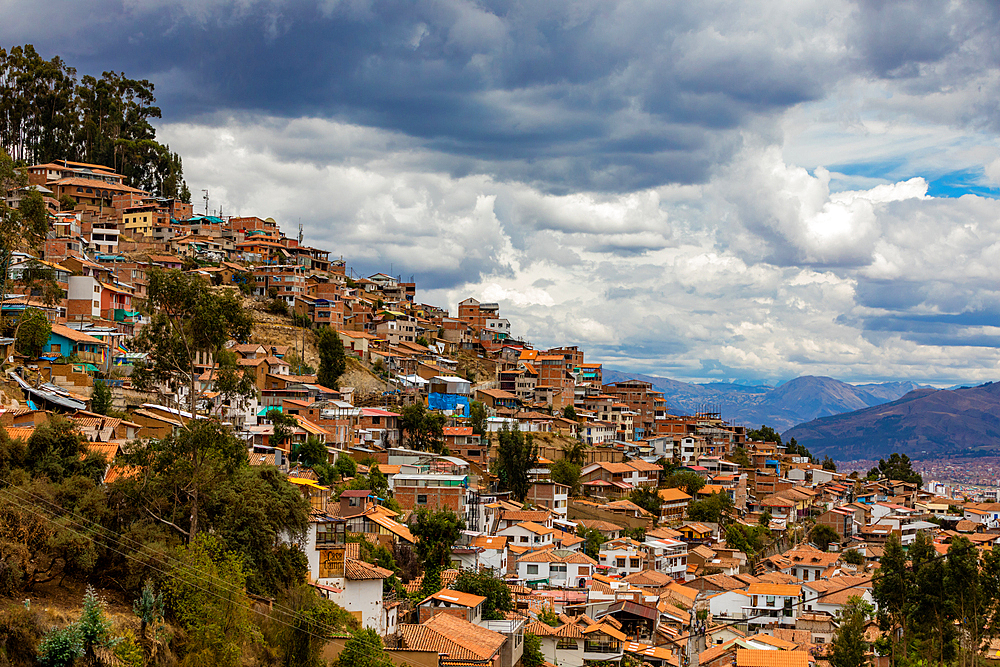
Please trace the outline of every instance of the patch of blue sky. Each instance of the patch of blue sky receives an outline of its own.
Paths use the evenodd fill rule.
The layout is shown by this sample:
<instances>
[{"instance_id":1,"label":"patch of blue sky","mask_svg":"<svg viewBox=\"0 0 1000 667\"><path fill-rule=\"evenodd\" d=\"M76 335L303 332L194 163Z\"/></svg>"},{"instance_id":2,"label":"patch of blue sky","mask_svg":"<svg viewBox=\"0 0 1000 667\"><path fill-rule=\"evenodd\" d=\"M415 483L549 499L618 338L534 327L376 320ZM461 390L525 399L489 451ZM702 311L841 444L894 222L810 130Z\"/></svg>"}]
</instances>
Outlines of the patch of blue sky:
<instances>
[{"instance_id":1,"label":"patch of blue sky","mask_svg":"<svg viewBox=\"0 0 1000 667\"><path fill-rule=\"evenodd\" d=\"M928 173L912 173L912 165L904 161L896 160L832 165L828 168L831 173L831 191L836 192L850 190L868 189L880 184L903 181L919 176L928 180L928 195L933 197L956 198L968 194L973 194L989 198L1000 198L1000 189L986 177L981 167L952 171L938 174Z\"/></svg>"},{"instance_id":2,"label":"patch of blue sky","mask_svg":"<svg viewBox=\"0 0 1000 667\"><path fill-rule=\"evenodd\" d=\"M1000 188L990 183L986 178L982 169L971 169L951 172L929 180L928 185L928 195L935 197L957 198L967 194L974 194L982 197L993 198L1000 198Z\"/></svg>"}]
</instances>

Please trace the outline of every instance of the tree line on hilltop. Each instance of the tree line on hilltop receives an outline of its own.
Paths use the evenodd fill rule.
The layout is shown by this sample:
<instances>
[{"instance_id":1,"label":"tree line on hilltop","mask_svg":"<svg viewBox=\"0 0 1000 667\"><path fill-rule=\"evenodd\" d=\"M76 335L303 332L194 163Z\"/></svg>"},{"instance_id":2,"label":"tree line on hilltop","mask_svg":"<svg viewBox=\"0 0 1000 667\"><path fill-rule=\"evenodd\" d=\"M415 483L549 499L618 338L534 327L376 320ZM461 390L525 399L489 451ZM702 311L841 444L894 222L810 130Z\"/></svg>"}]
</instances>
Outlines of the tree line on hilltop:
<instances>
[{"instance_id":1,"label":"tree line on hilltop","mask_svg":"<svg viewBox=\"0 0 1000 667\"><path fill-rule=\"evenodd\" d=\"M58 56L45 60L30 44L0 50L0 147L20 164L47 163L63 159L107 166L124 175L126 184L158 195L190 202L190 192L183 178L181 157L156 140L156 132L150 121L161 116L161 109L155 105L154 84L147 80L130 79L123 73L105 72L98 78L87 74L78 80L77 71Z\"/></svg>"}]
</instances>

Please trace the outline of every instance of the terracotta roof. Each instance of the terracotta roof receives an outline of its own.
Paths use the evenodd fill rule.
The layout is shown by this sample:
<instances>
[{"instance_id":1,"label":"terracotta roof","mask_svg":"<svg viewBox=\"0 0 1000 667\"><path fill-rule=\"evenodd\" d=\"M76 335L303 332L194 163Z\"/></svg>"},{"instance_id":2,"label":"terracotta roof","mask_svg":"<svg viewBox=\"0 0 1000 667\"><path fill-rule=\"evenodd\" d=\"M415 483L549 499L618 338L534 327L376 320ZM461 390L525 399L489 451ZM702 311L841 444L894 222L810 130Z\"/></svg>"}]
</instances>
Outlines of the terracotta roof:
<instances>
[{"instance_id":1,"label":"terracotta roof","mask_svg":"<svg viewBox=\"0 0 1000 667\"><path fill-rule=\"evenodd\" d=\"M489 536L483 535L475 538L472 542L472 546L487 549L503 549L507 546L508 536Z\"/></svg>"},{"instance_id":2,"label":"terracotta roof","mask_svg":"<svg viewBox=\"0 0 1000 667\"><path fill-rule=\"evenodd\" d=\"M360 560L345 558L345 574L347 579L357 580L385 579L391 576L393 572L387 569L376 566Z\"/></svg>"},{"instance_id":3,"label":"terracotta roof","mask_svg":"<svg viewBox=\"0 0 1000 667\"><path fill-rule=\"evenodd\" d=\"M548 511L528 510L506 510L501 513L501 520L520 522L530 522L545 521L549 519L550 515Z\"/></svg>"},{"instance_id":4,"label":"terracotta roof","mask_svg":"<svg viewBox=\"0 0 1000 667\"><path fill-rule=\"evenodd\" d=\"M538 636L554 636L556 633L556 629L549 625L537 620L535 620L525 625L524 631Z\"/></svg>"},{"instance_id":5,"label":"terracotta roof","mask_svg":"<svg viewBox=\"0 0 1000 667\"><path fill-rule=\"evenodd\" d=\"M659 489L658 494L663 502L669 502L686 501L691 499L691 496L676 488L668 488L666 489Z\"/></svg>"},{"instance_id":6,"label":"terracotta roof","mask_svg":"<svg viewBox=\"0 0 1000 667\"><path fill-rule=\"evenodd\" d=\"M757 583L750 585L748 592L752 595L764 595L787 596L798 597L801 593L801 589L799 585L779 584Z\"/></svg>"},{"instance_id":7,"label":"terracotta roof","mask_svg":"<svg viewBox=\"0 0 1000 667\"><path fill-rule=\"evenodd\" d=\"M52 324L51 329L53 334L56 334L75 342L80 343L103 345L108 345L105 342L81 332L60 324Z\"/></svg>"},{"instance_id":8,"label":"terracotta roof","mask_svg":"<svg viewBox=\"0 0 1000 667\"><path fill-rule=\"evenodd\" d=\"M624 530L621 526L607 521L599 520L587 520L581 519L574 521L579 525L583 526L586 528L601 531L612 532Z\"/></svg>"},{"instance_id":9,"label":"terracotta roof","mask_svg":"<svg viewBox=\"0 0 1000 667\"><path fill-rule=\"evenodd\" d=\"M723 644L709 647L704 651L699 654L698 658L700 664L706 664L711 662L722 655L733 650L736 645L736 640L734 639Z\"/></svg>"},{"instance_id":10,"label":"terracotta roof","mask_svg":"<svg viewBox=\"0 0 1000 667\"><path fill-rule=\"evenodd\" d=\"M399 630L406 648L412 650L428 650L448 654L450 659L486 661L492 658L500 649L506 640L505 636L448 614L438 614L421 625L399 624Z\"/></svg>"},{"instance_id":11,"label":"terracotta roof","mask_svg":"<svg viewBox=\"0 0 1000 667\"><path fill-rule=\"evenodd\" d=\"M791 650L787 651L775 650L737 649L736 654L736 667L808 667L810 655L807 651L799 650Z\"/></svg>"},{"instance_id":12,"label":"terracotta roof","mask_svg":"<svg viewBox=\"0 0 1000 667\"><path fill-rule=\"evenodd\" d=\"M119 479L126 479L134 477L140 472L140 468L133 466L111 466L107 472L104 479L104 484L109 484Z\"/></svg>"},{"instance_id":13,"label":"terracotta roof","mask_svg":"<svg viewBox=\"0 0 1000 667\"><path fill-rule=\"evenodd\" d=\"M633 573L623 578L623 581L636 586L665 586L673 581L672 577L660 572L653 570L647 570Z\"/></svg>"},{"instance_id":14,"label":"terracotta roof","mask_svg":"<svg viewBox=\"0 0 1000 667\"><path fill-rule=\"evenodd\" d=\"M553 529L543 526L532 521L525 521L517 524L515 524L519 527L539 535L544 535L552 533Z\"/></svg>"},{"instance_id":15,"label":"terracotta roof","mask_svg":"<svg viewBox=\"0 0 1000 667\"><path fill-rule=\"evenodd\" d=\"M443 589L421 601L421 606L431 600L436 600L444 602L450 605L461 606L470 608L474 608L485 602L486 598L482 596L451 590L443 587Z\"/></svg>"},{"instance_id":16,"label":"terracotta roof","mask_svg":"<svg viewBox=\"0 0 1000 667\"><path fill-rule=\"evenodd\" d=\"M583 630L583 634L586 635L598 632L606 634L620 641L627 641L627 636L607 623L603 622L601 623L596 623Z\"/></svg>"},{"instance_id":17,"label":"terracotta roof","mask_svg":"<svg viewBox=\"0 0 1000 667\"><path fill-rule=\"evenodd\" d=\"M583 639L583 631L577 622L571 622L557 628L554 633L557 637Z\"/></svg>"}]
</instances>

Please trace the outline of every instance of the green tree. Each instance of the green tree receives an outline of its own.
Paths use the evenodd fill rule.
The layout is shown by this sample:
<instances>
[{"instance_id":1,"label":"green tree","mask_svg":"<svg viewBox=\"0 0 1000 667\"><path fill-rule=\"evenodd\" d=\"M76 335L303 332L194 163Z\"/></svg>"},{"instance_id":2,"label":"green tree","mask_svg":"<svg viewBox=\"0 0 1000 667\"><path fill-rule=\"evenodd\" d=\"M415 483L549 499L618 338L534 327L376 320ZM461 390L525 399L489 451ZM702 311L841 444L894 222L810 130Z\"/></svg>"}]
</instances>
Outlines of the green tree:
<instances>
[{"instance_id":1,"label":"green tree","mask_svg":"<svg viewBox=\"0 0 1000 667\"><path fill-rule=\"evenodd\" d=\"M292 415L286 415L279 409L275 408L267 411L264 418L271 422L273 426L273 432L269 439L269 443L273 446L280 447L286 444L294 433L294 429L298 427L298 420Z\"/></svg>"},{"instance_id":2,"label":"green tree","mask_svg":"<svg viewBox=\"0 0 1000 667\"><path fill-rule=\"evenodd\" d=\"M733 523L726 528L725 535L727 546L742 551L751 557L761 551L770 540L770 531L766 526L760 525L753 526L739 523Z\"/></svg>"},{"instance_id":3,"label":"green tree","mask_svg":"<svg viewBox=\"0 0 1000 667\"><path fill-rule=\"evenodd\" d=\"M242 559L225 549L222 541L213 535L201 534L188 545L177 548L171 574L164 583L168 611L187 632L187 653L183 664L198 665L214 664L226 667L238 667L246 649L259 640L259 632L251 621L252 605L245 592L247 573Z\"/></svg>"},{"instance_id":4,"label":"green tree","mask_svg":"<svg viewBox=\"0 0 1000 667\"><path fill-rule=\"evenodd\" d=\"M579 494L581 486L580 477L581 469L579 465L571 462L567 459L563 458L550 465L550 476L551 480L557 483L563 484L570 487L570 495L574 496Z\"/></svg>"},{"instance_id":5,"label":"green tree","mask_svg":"<svg viewBox=\"0 0 1000 667\"><path fill-rule=\"evenodd\" d=\"M872 594L877 606L879 626L883 633L888 633L890 637L892 665L897 663L897 649L902 650L904 658L909 640L908 621L912 598L913 582L912 572L908 569L906 558L899 539L895 534L890 534L886 541L879 568L874 577ZM897 630L901 636L897 641Z\"/></svg>"},{"instance_id":6,"label":"green tree","mask_svg":"<svg viewBox=\"0 0 1000 667\"><path fill-rule=\"evenodd\" d=\"M497 475L500 490L510 491L512 496L515 500L522 501L526 496L530 487L528 471L538 466L538 449L533 443L532 436L523 434L515 423L515 427L512 431L505 426L498 433L497 457L493 469Z\"/></svg>"},{"instance_id":7,"label":"green tree","mask_svg":"<svg viewBox=\"0 0 1000 667\"><path fill-rule=\"evenodd\" d=\"M154 629L154 638L157 633L157 629L164 616L164 603L162 595L155 592L152 581L147 580L139 596L133 603L133 611L140 620L140 637L146 640L147 630L151 625Z\"/></svg>"},{"instance_id":8,"label":"green tree","mask_svg":"<svg viewBox=\"0 0 1000 667\"><path fill-rule=\"evenodd\" d=\"M691 520L701 522L723 523L726 517L726 513L732 509L732 501L727 493L726 492L715 493L702 500L691 500L688 507L688 515Z\"/></svg>"},{"instance_id":9,"label":"green tree","mask_svg":"<svg viewBox=\"0 0 1000 667\"><path fill-rule=\"evenodd\" d=\"M824 524L815 524L811 530L809 535L810 541L817 545L821 550L826 551L831 543L840 543L842 538L835 530Z\"/></svg>"},{"instance_id":10,"label":"green tree","mask_svg":"<svg viewBox=\"0 0 1000 667\"><path fill-rule=\"evenodd\" d=\"M681 470L668 475L663 484L666 488L679 488L690 496L694 497L700 489L704 487L706 483L704 478L692 471Z\"/></svg>"},{"instance_id":11,"label":"green tree","mask_svg":"<svg viewBox=\"0 0 1000 667\"><path fill-rule=\"evenodd\" d=\"M748 440L752 440L760 442L773 442L779 445L783 444L780 434L770 427L762 424L759 429L753 429L746 432L746 436Z\"/></svg>"},{"instance_id":12,"label":"green tree","mask_svg":"<svg viewBox=\"0 0 1000 667\"><path fill-rule=\"evenodd\" d=\"M206 529L219 536L231 551L239 555L243 562L253 565L247 572L247 589L254 594L275 597L282 591L305 582L308 572L308 560L304 552L292 543L305 536L309 524L310 506L298 488L291 484L283 473L274 467L244 465L239 467L234 475L212 489L211 502L206 507Z\"/></svg>"},{"instance_id":13,"label":"green tree","mask_svg":"<svg viewBox=\"0 0 1000 667\"><path fill-rule=\"evenodd\" d=\"M835 461L828 455L823 458L822 464L822 469L825 470L836 472L837 467Z\"/></svg>"},{"instance_id":14,"label":"green tree","mask_svg":"<svg viewBox=\"0 0 1000 667\"><path fill-rule=\"evenodd\" d=\"M640 507L658 517L660 512L662 501L655 488L640 487L633 490L629 495L628 499Z\"/></svg>"},{"instance_id":15,"label":"green tree","mask_svg":"<svg viewBox=\"0 0 1000 667\"><path fill-rule=\"evenodd\" d=\"M955 537L949 544L947 560L944 569L944 589L951 593L950 599L956 621L961 623L962 631L959 635L959 665L973 665L978 664L981 652L986 648L985 643L989 620L986 615L990 608L989 601L985 598L978 551L966 537Z\"/></svg>"},{"instance_id":16,"label":"green tree","mask_svg":"<svg viewBox=\"0 0 1000 667\"><path fill-rule=\"evenodd\" d=\"M504 612L514 611L514 602L507 583L487 572L476 572L464 569L455 580L451 588L458 591L485 597L482 613L483 620L501 620L505 618Z\"/></svg>"},{"instance_id":17,"label":"green tree","mask_svg":"<svg viewBox=\"0 0 1000 667\"><path fill-rule=\"evenodd\" d=\"M912 594L908 604L907 624L910 629L912 646L917 655L926 656L943 665L954 661L958 635L956 631L952 591L947 588L945 563L938 555L931 540L925 532L919 532L906 553L911 562ZM857 552L850 550L846 555Z\"/></svg>"},{"instance_id":18,"label":"green tree","mask_svg":"<svg viewBox=\"0 0 1000 667\"><path fill-rule=\"evenodd\" d=\"M354 459L346 455L339 455L334 465L334 471L342 477L340 478L354 478L357 474L358 467Z\"/></svg>"},{"instance_id":19,"label":"green tree","mask_svg":"<svg viewBox=\"0 0 1000 667\"><path fill-rule=\"evenodd\" d=\"M73 198L68 195L64 194L59 199L60 211L65 212L71 211L75 209L77 202Z\"/></svg>"},{"instance_id":20,"label":"green tree","mask_svg":"<svg viewBox=\"0 0 1000 667\"><path fill-rule=\"evenodd\" d=\"M39 644L38 649L38 662L45 667L70 667L79 658L84 656L83 642L77 624L72 624L62 629L54 629L47 633Z\"/></svg>"},{"instance_id":21,"label":"green tree","mask_svg":"<svg viewBox=\"0 0 1000 667\"><path fill-rule=\"evenodd\" d=\"M758 521L759 526L768 527L773 518L771 512L766 509L760 514Z\"/></svg>"},{"instance_id":22,"label":"green tree","mask_svg":"<svg viewBox=\"0 0 1000 667\"><path fill-rule=\"evenodd\" d=\"M346 642L344 648L338 657L336 663L336 667L394 667L392 660L387 656L380 635L369 627L355 631L351 639Z\"/></svg>"},{"instance_id":23,"label":"green tree","mask_svg":"<svg viewBox=\"0 0 1000 667\"><path fill-rule=\"evenodd\" d=\"M304 465L311 466L322 463L328 463L329 454L326 445L320 441L318 437L314 435L309 435L305 442L293 450L292 460L303 463Z\"/></svg>"},{"instance_id":24,"label":"green tree","mask_svg":"<svg viewBox=\"0 0 1000 667\"><path fill-rule=\"evenodd\" d=\"M88 453L86 439L77 431L73 422L58 416L54 416L35 428L25 445L23 462L26 469L36 476L43 476L56 483L77 475L96 481L102 479L107 462L97 454Z\"/></svg>"},{"instance_id":25,"label":"green tree","mask_svg":"<svg viewBox=\"0 0 1000 667\"><path fill-rule=\"evenodd\" d=\"M562 415L565 419L569 419L573 421L577 421L578 419L574 406L568 405L564 407Z\"/></svg>"},{"instance_id":26,"label":"green tree","mask_svg":"<svg viewBox=\"0 0 1000 667\"><path fill-rule=\"evenodd\" d=\"M458 540L466 526L465 521L452 511L447 509L432 511L426 508L420 508L412 518L411 532L418 540L415 546L416 554L424 569L425 587L422 593L437 579L436 587L423 597L435 593L440 589L440 571L450 564L452 547Z\"/></svg>"},{"instance_id":27,"label":"green tree","mask_svg":"<svg viewBox=\"0 0 1000 667\"><path fill-rule=\"evenodd\" d=\"M42 194L34 188L19 201L18 209L22 218L22 222L27 228L31 238L39 240L44 238L49 230L48 214Z\"/></svg>"},{"instance_id":28,"label":"green tree","mask_svg":"<svg viewBox=\"0 0 1000 667\"><path fill-rule=\"evenodd\" d=\"M264 625L265 640L268 645L279 648L279 665L286 667L325 667L326 663L320 658L332 631L356 622L347 612L333 603L318 596L313 587L303 584L281 592Z\"/></svg>"},{"instance_id":29,"label":"green tree","mask_svg":"<svg viewBox=\"0 0 1000 667\"><path fill-rule=\"evenodd\" d=\"M108 415L112 408L112 403L113 399L111 391L103 381L99 379L95 379L91 399L91 411L103 415Z\"/></svg>"},{"instance_id":30,"label":"green tree","mask_svg":"<svg viewBox=\"0 0 1000 667\"><path fill-rule=\"evenodd\" d=\"M864 555L856 549L849 549L844 552L842 558L846 563L858 566L863 565L865 561Z\"/></svg>"},{"instance_id":31,"label":"green tree","mask_svg":"<svg viewBox=\"0 0 1000 667\"><path fill-rule=\"evenodd\" d=\"M346 370L346 357L343 344L337 332L329 327L320 327L316 333L316 342L320 360L317 380L320 385L335 389L339 387L339 380Z\"/></svg>"},{"instance_id":32,"label":"green tree","mask_svg":"<svg viewBox=\"0 0 1000 667\"><path fill-rule=\"evenodd\" d=\"M197 413L196 385L200 360L211 358L220 364L220 369L211 368L210 377L227 369L231 376L240 375L244 380L226 388L232 394L223 396L228 399L244 400L257 392L251 374L238 370L234 354L222 354L227 341L246 342L253 327L252 315L231 291L216 292L197 274L187 274L180 271L152 269L148 274L149 278L147 304L152 311L149 321L134 339L135 348L148 354L146 363L136 365L132 375L133 383L144 389L149 389L162 382L176 389L187 384L190 413Z\"/></svg>"},{"instance_id":33,"label":"green tree","mask_svg":"<svg viewBox=\"0 0 1000 667\"><path fill-rule=\"evenodd\" d=\"M729 459L731 461L738 464L743 468L751 468L752 463L746 450L744 447L740 446L735 448Z\"/></svg>"},{"instance_id":34,"label":"green tree","mask_svg":"<svg viewBox=\"0 0 1000 667\"><path fill-rule=\"evenodd\" d=\"M805 457L806 458L813 463L818 463L818 461L804 445L800 445L795 438L791 438L786 446L786 454L793 456Z\"/></svg>"},{"instance_id":35,"label":"green tree","mask_svg":"<svg viewBox=\"0 0 1000 667\"><path fill-rule=\"evenodd\" d=\"M85 592L81 617L78 622L80 633L85 655L92 662L95 658L95 649L109 647L114 644L111 632L112 628L112 621L106 616L102 602L98 598L92 586L88 585Z\"/></svg>"},{"instance_id":36,"label":"green tree","mask_svg":"<svg viewBox=\"0 0 1000 667\"><path fill-rule=\"evenodd\" d=\"M213 419L203 419L190 422L175 433L158 441L138 441L123 457L124 462L140 467L141 472L137 478L141 483L136 488L145 511L159 522L171 527L191 541L196 537L200 528L199 522L203 495L212 492L225 482L234 478L238 470L248 465L245 446L226 426Z\"/></svg>"},{"instance_id":37,"label":"green tree","mask_svg":"<svg viewBox=\"0 0 1000 667\"><path fill-rule=\"evenodd\" d=\"M413 449L424 451L425 444L424 421L427 412L423 403L417 403L404 407L400 414L399 423L406 439L406 445Z\"/></svg>"},{"instance_id":38,"label":"green tree","mask_svg":"<svg viewBox=\"0 0 1000 667\"><path fill-rule=\"evenodd\" d=\"M545 661L544 656L541 650L541 641L539 637L527 631L524 636L524 641L523 652L521 662L522 667L540 667Z\"/></svg>"},{"instance_id":39,"label":"green tree","mask_svg":"<svg viewBox=\"0 0 1000 667\"><path fill-rule=\"evenodd\" d=\"M479 401L471 401L470 406L470 423L474 434L482 436L486 430L487 412L484 404Z\"/></svg>"},{"instance_id":40,"label":"green tree","mask_svg":"<svg viewBox=\"0 0 1000 667\"><path fill-rule=\"evenodd\" d=\"M16 325L15 334L16 340L15 347L18 352L30 358L36 358L42 355L51 336L51 326L43 310L28 307L20 317Z\"/></svg>"},{"instance_id":41,"label":"green tree","mask_svg":"<svg viewBox=\"0 0 1000 667\"><path fill-rule=\"evenodd\" d=\"M577 534L585 540L582 546L584 553L595 560L599 560L600 547L607 540L600 531L579 526Z\"/></svg>"},{"instance_id":42,"label":"green tree","mask_svg":"<svg viewBox=\"0 0 1000 667\"><path fill-rule=\"evenodd\" d=\"M552 610L544 607L537 615L538 620L552 627L557 627L561 625L558 615Z\"/></svg>"},{"instance_id":43,"label":"green tree","mask_svg":"<svg viewBox=\"0 0 1000 667\"><path fill-rule=\"evenodd\" d=\"M922 476L913 470L911 461L907 455L901 455L894 452L888 460L880 459L878 465L868 472L868 479L878 479L883 477L892 480L901 481L915 484L919 487L922 486Z\"/></svg>"},{"instance_id":44,"label":"green tree","mask_svg":"<svg viewBox=\"0 0 1000 667\"><path fill-rule=\"evenodd\" d=\"M578 440L569 444L563 445L563 459L581 468L585 464L587 456L587 446L582 441Z\"/></svg>"},{"instance_id":45,"label":"green tree","mask_svg":"<svg viewBox=\"0 0 1000 667\"><path fill-rule=\"evenodd\" d=\"M867 654L869 650L869 643L866 639L865 634L867 620L873 611L872 607L857 596L852 596L838 613L839 626L830 648L829 660L831 667L861 667L867 664Z\"/></svg>"}]
</instances>

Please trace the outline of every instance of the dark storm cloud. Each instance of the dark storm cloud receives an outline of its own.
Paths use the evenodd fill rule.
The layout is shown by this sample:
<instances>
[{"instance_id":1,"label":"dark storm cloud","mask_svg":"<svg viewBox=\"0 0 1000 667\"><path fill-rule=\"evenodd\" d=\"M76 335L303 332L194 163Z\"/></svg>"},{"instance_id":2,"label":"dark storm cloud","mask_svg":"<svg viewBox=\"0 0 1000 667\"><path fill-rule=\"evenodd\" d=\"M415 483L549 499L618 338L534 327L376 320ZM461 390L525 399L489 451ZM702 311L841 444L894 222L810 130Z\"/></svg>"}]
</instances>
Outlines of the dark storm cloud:
<instances>
[{"instance_id":1,"label":"dark storm cloud","mask_svg":"<svg viewBox=\"0 0 1000 667\"><path fill-rule=\"evenodd\" d=\"M426 148L473 160L477 170L541 184L546 189L634 190L669 182L703 182L718 159L730 155L747 120L823 95L826 85L840 76L836 56L799 43L822 25L782 25L774 35L759 34L761 17L735 15L720 21L728 3L535 3L438 1L330 2L309 1L169 3L150 0L88 3L31 27L29 15L2 33L5 42L32 41L46 55L61 54L86 72L114 69L154 80L166 117L172 121L209 116L219 111L247 111L285 117L315 115L394 130L422 140ZM42 11L21 5L26 14Z\"/></svg>"}]
</instances>

